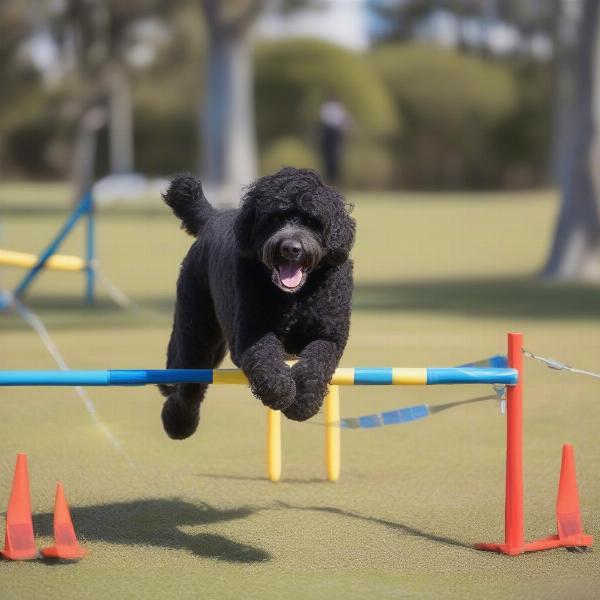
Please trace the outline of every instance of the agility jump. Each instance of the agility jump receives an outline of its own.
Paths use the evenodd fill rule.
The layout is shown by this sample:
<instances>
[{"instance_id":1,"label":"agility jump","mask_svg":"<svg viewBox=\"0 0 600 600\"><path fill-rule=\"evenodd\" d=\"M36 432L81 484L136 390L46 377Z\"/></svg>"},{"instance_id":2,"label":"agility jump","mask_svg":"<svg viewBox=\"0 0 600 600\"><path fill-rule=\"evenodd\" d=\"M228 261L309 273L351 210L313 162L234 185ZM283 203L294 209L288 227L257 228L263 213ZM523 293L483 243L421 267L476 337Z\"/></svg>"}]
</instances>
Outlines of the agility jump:
<instances>
[{"instance_id":1,"label":"agility jump","mask_svg":"<svg viewBox=\"0 0 600 600\"><path fill-rule=\"evenodd\" d=\"M23 278L12 293L13 297L18 298L22 297L36 277L45 269L86 273L85 301L89 304L93 303L96 274L95 256L94 205L92 193L87 192L69 216L61 229L39 256L26 253L0 249L0 265L25 268L29 269ZM85 258L68 255L60 255L56 252L75 226L81 219L85 219ZM0 310L6 307L9 303L0 297Z\"/></svg>"},{"instance_id":2,"label":"agility jump","mask_svg":"<svg viewBox=\"0 0 600 600\"><path fill-rule=\"evenodd\" d=\"M477 544L477 549L516 555L526 552L561 547L590 547L594 540L583 532L574 466L573 448L568 445L564 445L557 508L558 534L526 544L524 537L523 475L522 456L523 437L522 424L523 403L522 396L523 349L521 333L508 333L508 368L493 367L489 368L338 368L333 375L324 406L325 426L325 452L328 481L337 481L340 471L340 431L339 388L345 385L423 385L490 384L506 386L507 406L506 479L505 508L505 543ZM141 386L165 383L248 384L245 376L240 369L170 369L154 370L139 369L135 370L39 371L0 371L0 386ZM281 473L281 427L279 411L267 409L267 470L270 481L279 481Z\"/></svg>"},{"instance_id":3,"label":"agility jump","mask_svg":"<svg viewBox=\"0 0 600 600\"><path fill-rule=\"evenodd\" d=\"M57 254L50 257L45 263L44 268L61 271L76 272L83 271L86 265L85 261L80 257L71 255L61 255ZM9 266L23 268L32 268L36 266L39 261L39 256L33 254L0 249L0 266Z\"/></svg>"},{"instance_id":4,"label":"agility jump","mask_svg":"<svg viewBox=\"0 0 600 600\"><path fill-rule=\"evenodd\" d=\"M460 368L338 368L334 374L324 402L326 426L326 467L328 480L337 481L340 472L339 395L338 386L357 385L425 385L480 384L514 385L518 379L518 371L510 368ZM217 384L249 384L245 374L239 369L173 369L151 370L140 369L136 370L0 371L0 386L139 386L161 384L192 383ZM270 481L278 481L281 476L281 439L280 412L269 409L267 425L267 471Z\"/></svg>"}]
</instances>

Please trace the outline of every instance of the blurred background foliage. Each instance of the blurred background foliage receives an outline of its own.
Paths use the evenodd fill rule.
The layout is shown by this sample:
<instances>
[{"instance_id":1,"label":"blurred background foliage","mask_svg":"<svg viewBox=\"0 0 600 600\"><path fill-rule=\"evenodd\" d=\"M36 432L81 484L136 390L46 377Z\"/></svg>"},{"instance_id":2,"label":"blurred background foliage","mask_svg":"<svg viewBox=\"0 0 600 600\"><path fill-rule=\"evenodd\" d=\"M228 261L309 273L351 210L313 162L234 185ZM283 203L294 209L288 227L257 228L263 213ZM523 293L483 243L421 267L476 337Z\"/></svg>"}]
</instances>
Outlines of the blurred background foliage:
<instances>
[{"instance_id":1,"label":"blurred background foliage","mask_svg":"<svg viewBox=\"0 0 600 600\"><path fill-rule=\"evenodd\" d=\"M390 155L394 157L394 176L391 182L394 186L421 188L456 188L501 187L513 184L533 185L543 180L546 157L533 149L540 140L529 130L537 128L531 117L532 112L539 119L537 125L546 123L549 116L545 106L543 86L549 84L548 79L540 76L536 78L520 77L514 66L421 44L399 44L385 47L372 53L370 59L375 71L385 84L394 101L398 114L402 115L406 125L403 131L393 133ZM505 128L510 122L513 135L516 131L521 138L504 144ZM532 110L525 110L525 98L538 103ZM520 146L517 155L514 151L515 146ZM528 158L536 155L537 161Z\"/></svg>"},{"instance_id":2,"label":"blurred background foliage","mask_svg":"<svg viewBox=\"0 0 600 600\"><path fill-rule=\"evenodd\" d=\"M382 143L402 132L402 116L395 108L392 97L384 81L374 72L366 56L321 41L307 40L292 40L260 45L255 54L257 127L259 146L262 150L262 169L266 172L285 164L303 164L307 166L319 166L319 157L315 150L317 143L317 117L320 105L331 96L340 100L350 114L352 121L346 183L358 187L371 187L391 182L390 161ZM374 154L366 164L354 157L367 157L372 150Z\"/></svg>"},{"instance_id":3,"label":"blurred background foliage","mask_svg":"<svg viewBox=\"0 0 600 600\"><path fill-rule=\"evenodd\" d=\"M317 124L319 107L329 96L340 99L352 119L344 167L344 185L354 188L392 188L435 189L536 187L546 182L549 172L551 72L549 63L528 57L506 57L392 38L373 45L367 52L358 52L316 39L288 39L258 42L254 50L256 126L260 172L269 172L284 164L319 167ZM193 1L176 2L160 15L164 26L153 45L154 58L145 65L124 63L131 87L135 169L149 175L164 175L183 170L195 171L200 163L198 104L202 102L206 34L202 15ZM67 76L49 86L15 48L23 40L23 20L16 2L11 11L3 10L0 52L3 92L0 96L0 173L9 178L60 179L69 178L78 117L77 99L83 95L81 81ZM100 176L110 172L107 131L102 130L99 134L95 173ZM124 39L131 41L136 29L129 28Z\"/></svg>"}]
</instances>

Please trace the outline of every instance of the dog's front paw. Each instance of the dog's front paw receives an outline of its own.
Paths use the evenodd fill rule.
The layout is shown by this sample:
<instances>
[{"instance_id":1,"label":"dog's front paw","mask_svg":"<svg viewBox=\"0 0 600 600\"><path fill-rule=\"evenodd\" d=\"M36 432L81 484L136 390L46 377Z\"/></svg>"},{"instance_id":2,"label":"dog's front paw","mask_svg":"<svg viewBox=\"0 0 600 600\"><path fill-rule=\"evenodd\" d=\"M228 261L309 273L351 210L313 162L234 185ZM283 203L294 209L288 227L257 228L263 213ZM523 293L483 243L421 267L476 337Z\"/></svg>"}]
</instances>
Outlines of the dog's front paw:
<instances>
[{"instance_id":1,"label":"dog's front paw","mask_svg":"<svg viewBox=\"0 0 600 600\"><path fill-rule=\"evenodd\" d=\"M199 402L186 403L182 401L176 396L171 396L165 402L162 409L162 420L164 429L170 438L178 440L187 438L195 432L199 423Z\"/></svg>"},{"instance_id":2,"label":"dog's front paw","mask_svg":"<svg viewBox=\"0 0 600 600\"><path fill-rule=\"evenodd\" d=\"M286 365L285 370L278 372L274 370L256 372L249 377L251 390L254 395L261 400L263 404L274 410L283 410L288 407L294 402L296 395L296 386L288 367Z\"/></svg>"},{"instance_id":3,"label":"dog's front paw","mask_svg":"<svg viewBox=\"0 0 600 600\"><path fill-rule=\"evenodd\" d=\"M283 411L284 415L291 420L300 421L304 421L309 419L318 413L323 403L324 397L327 391L327 383L323 381L314 370L306 362L300 361L293 366L292 373L296 387L296 395L295 402Z\"/></svg>"}]
</instances>

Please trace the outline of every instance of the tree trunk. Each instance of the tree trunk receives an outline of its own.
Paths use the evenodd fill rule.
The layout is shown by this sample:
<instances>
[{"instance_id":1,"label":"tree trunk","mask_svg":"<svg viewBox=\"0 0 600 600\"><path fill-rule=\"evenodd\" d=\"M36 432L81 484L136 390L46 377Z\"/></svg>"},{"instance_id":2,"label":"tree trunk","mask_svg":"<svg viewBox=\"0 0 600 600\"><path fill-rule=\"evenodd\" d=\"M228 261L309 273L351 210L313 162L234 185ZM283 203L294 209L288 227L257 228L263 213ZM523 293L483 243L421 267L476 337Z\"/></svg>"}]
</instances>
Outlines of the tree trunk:
<instances>
[{"instance_id":1,"label":"tree trunk","mask_svg":"<svg viewBox=\"0 0 600 600\"><path fill-rule=\"evenodd\" d=\"M89 191L94 182L94 170L97 142L97 135L100 129L105 126L107 119L106 109L99 102L94 104L83 113L79 121L75 140L72 178L74 191L73 203L77 204L85 193Z\"/></svg>"},{"instance_id":2,"label":"tree trunk","mask_svg":"<svg viewBox=\"0 0 600 600\"><path fill-rule=\"evenodd\" d=\"M576 100L572 117L574 126L569 147L568 158L562 183L562 203L551 252L543 274L548 278L563 280L600 280L600 222L598 200L600 193L598 178L594 173L598 168L600 153L597 126L600 115L598 109L600 86L598 69L600 65L598 41L600 10L598 0L585 0L580 28L576 81Z\"/></svg>"},{"instance_id":3,"label":"tree trunk","mask_svg":"<svg viewBox=\"0 0 600 600\"><path fill-rule=\"evenodd\" d=\"M109 136L110 170L111 174L120 174L132 172L134 167L133 133L132 101L129 76L123 66L118 60L111 60L106 67L105 74L105 80L109 98Z\"/></svg>"},{"instance_id":4,"label":"tree trunk","mask_svg":"<svg viewBox=\"0 0 600 600\"><path fill-rule=\"evenodd\" d=\"M219 207L238 205L241 188L248 183L257 175L253 93L253 75L251 51L251 35L250 26L224 26L214 20L214 16L207 19L209 32L208 41L206 82L204 103L200 108L200 123L202 138L202 161L201 170L211 202Z\"/></svg>"},{"instance_id":5,"label":"tree trunk","mask_svg":"<svg viewBox=\"0 0 600 600\"><path fill-rule=\"evenodd\" d=\"M577 64L578 20L573 10L569 10L565 4L571 0L553 0L554 17L554 47L552 103L552 149L550 171L552 183L561 187L565 181L573 131L572 120L574 112L576 81L575 73Z\"/></svg>"},{"instance_id":6,"label":"tree trunk","mask_svg":"<svg viewBox=\"0 0 600 600\"><path fill-rule=\"evenodd\" d=\"M229 113L226 125L225 180L227 185L231 186L235 197L234 201L237 206L239 189L255 178L257 174L253 73L251 39L250 32L231 40L229 70L231 83L230 88Z\"/></svg>"}]
</instances>

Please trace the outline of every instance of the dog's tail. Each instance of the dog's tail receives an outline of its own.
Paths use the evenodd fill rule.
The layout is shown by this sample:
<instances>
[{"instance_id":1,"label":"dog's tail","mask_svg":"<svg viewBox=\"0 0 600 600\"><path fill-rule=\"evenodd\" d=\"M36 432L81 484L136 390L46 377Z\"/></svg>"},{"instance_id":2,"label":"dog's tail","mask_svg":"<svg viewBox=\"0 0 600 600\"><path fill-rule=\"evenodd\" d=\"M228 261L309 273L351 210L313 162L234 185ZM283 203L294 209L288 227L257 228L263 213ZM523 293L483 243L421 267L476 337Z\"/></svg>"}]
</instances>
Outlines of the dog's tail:
<instances>
[{"instance_id":1,"label":"dog's tail","mask_svg":"<svg viewBox=\"0 0 600 600\"><path fill-rule=\"evenodd\" d=\"M192 235L197 236L208 219L215 213L215 209L211 206L205 197L202 188L201 182L193 176L188 174L183 174L175 177L172 181L167 191L163 196L164 200L174 213L182 222L182 228Z\"/></svg>"}]
</instances>

